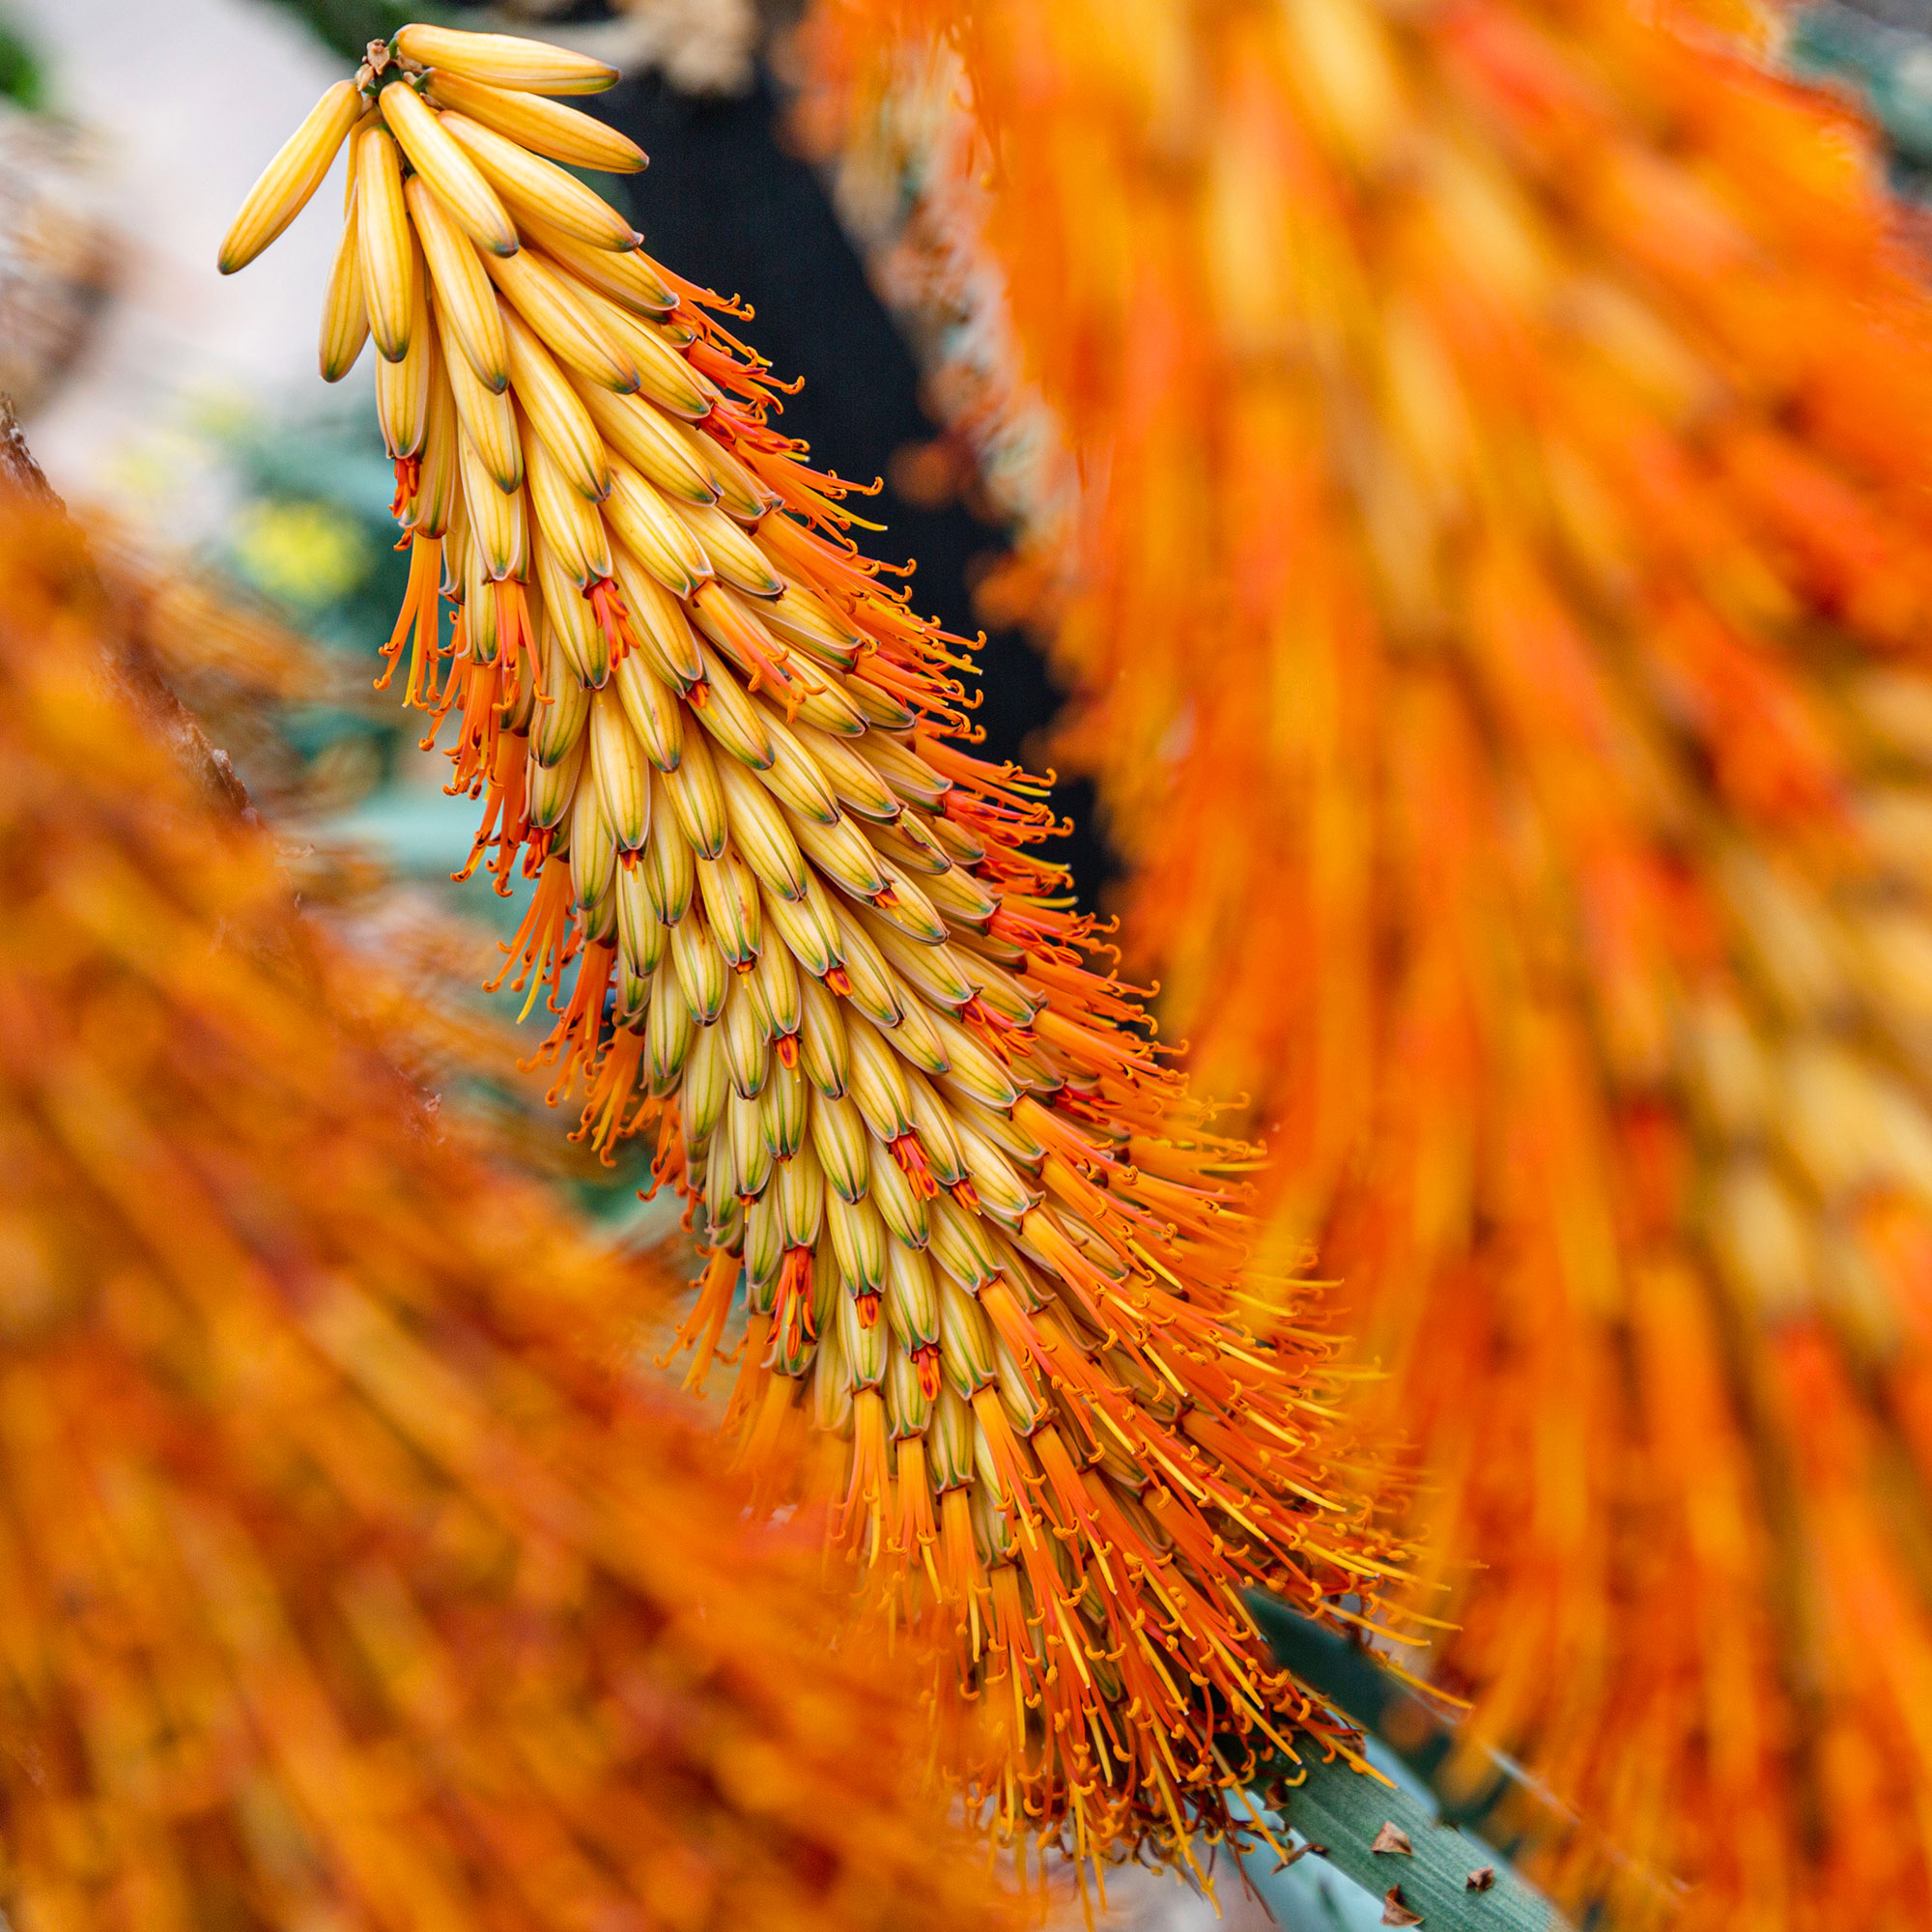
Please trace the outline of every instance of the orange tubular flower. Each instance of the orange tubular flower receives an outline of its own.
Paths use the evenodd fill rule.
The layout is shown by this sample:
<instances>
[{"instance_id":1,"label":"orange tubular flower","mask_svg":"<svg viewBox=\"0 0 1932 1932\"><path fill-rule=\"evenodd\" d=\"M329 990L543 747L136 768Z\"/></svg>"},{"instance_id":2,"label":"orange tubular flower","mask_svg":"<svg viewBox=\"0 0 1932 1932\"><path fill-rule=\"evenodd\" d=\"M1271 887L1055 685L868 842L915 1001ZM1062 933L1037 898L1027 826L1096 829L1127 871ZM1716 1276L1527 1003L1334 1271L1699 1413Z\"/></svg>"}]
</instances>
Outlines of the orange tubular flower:
<instances>
[{"instance_id":1,"label":"orange tubular flower","mask_svg":"<svg viewBox=\"0 0 1932 1932\"><path fill-rule=\"evenodd\" d=\"M1181 1859L1193 1829L1227 1830L1258 1760L1307 1730L1320 1749L1353 1747L1274 1664L1238 1594L1263 1584L1317 1615L1372 1616L1390 1552L1352 1479L1330 1473L1324 1346L1295 1325L1295 1286L1244 1267L1244 1218L1221 1178L1248 1150L1212 1135L1037 843L1054 828L1040 784L975 755L962 707L966 646L919 617L848 539L847 490L768 422L775 378L724 326L738 311L650 260L609 209L537 156L596 126L566 108L505 105L506 43L410 27L364 67L352 226L388 211L350 255L349 290L393 370L428 345L430 399L412 414L384 406L391 447L420 459L398 475L418 566L386 656L410 655L408 699L464 719L454 782L486 799L477 847L537 881L505 974L557 1018L541 1055L594 1145L652 1133L661 1173L687 1194L711 1261L685 1334L700 1387L742 1296L746 1309L729 1421L772 1497L814 1438L807 1486L895 1620L942 1647L940 1707L990 1713L955 1769L1005 1832L1036 1830L1075 1855L1146 1844ZM278 160L237 222L230 262L273 224L286 167ZM514 218L500 235L439 145L471 154ZM438 588L458 607L451 645L439 641ZM387 125L416 168L399 189Z\"/></svg>"},{"instance_id":2,"label":"orange tubular flower","mask_svg":"<svg viewBox=\"0 0 1932 1932\"><path fill-rule=\"evenodd\" d=\"M946 1830L909 1796L926 1745L910 1698L875 1659L835 1651L814 1549L739 1525L740 1497L707 1463L695 1424L626 1373L640 1309L547 1200L443 1139L372 1044L336 1024L347 969L294 914L269 839L210 801L103 675L118 611L102 603L71 528L13 499L0 503L0 1904L14 1926L426 1928L531 1932L564 1925L851 1928L988 1922L979 1880L945 1854Z\"/></svg>"},{"instance_id":3,"label":"orange tubular flower","mask_svg":"<svg viewBox=\"0 0 1932 1932\"><path fill-rule=\"evenodd\" d=\"M1623 1847L1696 1881L1694 1916L1727 1927L1932 1921L1932 1607L1921 1554L1932 1470L1932 686L1918 663L1932 611L1932 314L1861 131L1697 22L1602 0L1459 0L1420 10L1327 0L1100 8L1071 0L826 0L815 27L823 136L866 142L873 91L951 48L982 145L938 137L940 220L981 197L982 253L947 229L939 244L1006 291L1019 368L950 371L969 415L1039 384L1092 487L1065 550L1038 549L1004 592L1061 584L1052 645L1076 694L1064 750L1099 777L1115 835L1134 864L1126 940L1209 1084L1250 1090L1273 1145L1272 1225L1349 1281L1348 1321L1393 1372L1376 1396L1418 1448L1422 1526L1454 1618L1437 1677L1475 1697L1469 1737L1520 1753Z\"/></svg>"}]
</instances>

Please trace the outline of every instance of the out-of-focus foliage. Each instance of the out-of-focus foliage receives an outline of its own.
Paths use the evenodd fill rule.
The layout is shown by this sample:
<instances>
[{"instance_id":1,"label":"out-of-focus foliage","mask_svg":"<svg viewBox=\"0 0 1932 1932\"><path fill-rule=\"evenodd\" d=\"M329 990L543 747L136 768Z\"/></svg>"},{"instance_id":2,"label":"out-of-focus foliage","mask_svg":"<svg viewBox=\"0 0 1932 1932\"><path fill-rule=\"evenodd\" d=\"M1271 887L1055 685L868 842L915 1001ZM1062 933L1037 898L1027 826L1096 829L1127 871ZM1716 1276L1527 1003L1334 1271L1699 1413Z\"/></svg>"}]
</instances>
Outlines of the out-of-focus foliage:
<instances>
[{"instance_id":1,"label":"out-of-focus foliage","mask_svg":"<svg viewBox=\"0 0 1932 1932\"><path fill-rule=\"evenodd\" d=\"M1061 751L1097 775L1135 878L1124 931L1209 1089L1250 1092L1272 1141L1275 1225L1348 1281L1340 1315L1391 1372L1372 1394L1426 1468L1419 1514L1450 1617L1437 1674L1475 1699L1465 1737L1518 1753L1624 1847L1695 1881L1691 1918L1730 1926L1918 1921L1932 1914L1932 793L1922 641L1932 605L1932 308L1865 135L1847 111L1768 73L1752 18L1601 1L1473 0L1421 12L1335 0L1214 8L826 0L818 31L820 142L865 157L881 90L975 122L923 146L929 309L1005 292L984 365L954 359L952 404L985 440L1037 384L1089 487L994 593L1048 621L1076 703ZM1556 1875L1639 1923L1655 1903L1578 1857Z\"/></svg>"},{"instance_id":2,"label":"out-of-focus foliage","mask_svg":"<svg viewBox=\"0 0 1932 1932\"><path fill-rule=\"evenodd\" d=\"M500 941L516 928L527 891L502 901L479 885L462 895L449 892L450 844L465 835L469 806L447 798L415 751L420 729L393 694L373 691L369 650L386 632L409 567L392 550L391 475L337 412L283 418L213 406L199 419L199 446L237 497L224 539L194 570L154 554L128 530L97 525L90 532L136 649L205 725L282 840L291 882L352 953L382 964L374 980L409 1035L411 1069L465 1116L480 1119L524 1166L559 1183L605 1224L651 1241L671 1233L677 1213L667 1199L645 1208L636 1194L650 1184L648 1156L626 1148L607 1163L593 1150L561 1140L540 1088L519 1065L530 1048L514 1025L521 998L478 990L501 960Z\"/></svg>"},{"instance_id":3,"label":"out-of-focus foliage","mask_svg":"<svg viewBox=\"0 0 1932 1932\"><path fill-rule=\"evenodd\" d=\"M192 559L163 554L136 524L91 519L89 532L115 595L126 603L132 646L207 724L257 803L279 824L313 838L390 786L413 739L399 707L373 693L364 659L370 639L386 629L385 603L407 577L407 564L393 556L385 514L390 487L385 469L355 450L338 414L265 412L228 402L202 406L182 452L233 502L220 538Z\"/></svg>"},{"instance_id":4,"label":"out-of-focus foliage","mask_svg":"<svg viewBox=\"0 0 1932 1932\"><path fill-rule=\"evenodd\" d=\"M380 768L374 747L387 721L379 719L346 655L323 648L290 622L291 611L252 596L222 570L163 558L128 527L96 521L89 536L114 601L126 644L198 717L234 765L255 803L273 816L313 816L342 810L366 795ZM315 719L348 725L345 736L315 731Z\"/></svg>"},{"instance_id":5,"label":"out-of-focus foliage","mask_svg":"<svg viewBox=\"0 0 1932 1932\"><path fill-rule=\"evenodd\" d=\"M0 97L26 110L33 111L45 106L45 83L41 62L29 40L17 30L4 14L0 14Z\"/></svg>"},{"instance_id":6,"label":"out-of-focus foliage","mask_svg":"<svg viewBox=\"0 0 1932 1932\"><path fill-rule=\"evenodd\" d=\"M481 1145L446 1132L383 1056L362 966L296 915L270 841L170 749L168 721L138 703L138 664L71 526L13 500L0 509L0 1901L14 1925L156 1928L643 1926L854 1928L985 1922L983 1894L914 1795L923 1722L883 1655L833 1645L812 1552L752 1529L684 1417L636 1378L631 1358L663 1285L613 1263Z\"/></svg>"}]
</instances>

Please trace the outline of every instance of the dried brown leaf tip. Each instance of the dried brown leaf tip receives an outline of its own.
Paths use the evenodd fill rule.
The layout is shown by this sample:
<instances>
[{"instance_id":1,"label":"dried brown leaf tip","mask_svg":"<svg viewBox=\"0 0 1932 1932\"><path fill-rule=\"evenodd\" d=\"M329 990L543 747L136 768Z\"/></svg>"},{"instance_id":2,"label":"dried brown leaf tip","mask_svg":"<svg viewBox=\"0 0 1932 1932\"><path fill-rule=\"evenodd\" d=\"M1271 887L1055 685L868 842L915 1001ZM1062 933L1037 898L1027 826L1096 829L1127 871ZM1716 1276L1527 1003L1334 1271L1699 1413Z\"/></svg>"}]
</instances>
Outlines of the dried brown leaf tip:
<instances>
[{"instance_id":1,"label":"dried brown leaf tip","mask_svg":"<svg viewBox=\"0 0 1932 1932\"><path fill-rule=\"evenodd\" d=\"M1408 1835L1391 1821L1384 1821L1371 1847L1373 1854L1413 1856L1413 1847Z\"/></svg>"},{"instance_id":2,"label":"dried brown leaf tip","mask_svg":"<svg viewBox=\"0 0 1932 1932\"><path fill-rule=\"evenodd\" d=\"M1486 1865L1470 1872L1465 1879L1465 1889L1480 1892L1489 1890L1494 1886L1495 1872L1493 1865Z\"/></svg>"},{"instance_id":3,"label":"dried brown leaf tip","mask_svg":"<svg viewBox=\"0 0 1932 1932\"><path fill-rule=\"evenodd\" d=\"M1414 1926L1423 1923L1422 1916L1407 1904L1400 1885L1390 1887L1384 1895L1381 1924L1387 1926Z\"/></svg>"}]
</instances>

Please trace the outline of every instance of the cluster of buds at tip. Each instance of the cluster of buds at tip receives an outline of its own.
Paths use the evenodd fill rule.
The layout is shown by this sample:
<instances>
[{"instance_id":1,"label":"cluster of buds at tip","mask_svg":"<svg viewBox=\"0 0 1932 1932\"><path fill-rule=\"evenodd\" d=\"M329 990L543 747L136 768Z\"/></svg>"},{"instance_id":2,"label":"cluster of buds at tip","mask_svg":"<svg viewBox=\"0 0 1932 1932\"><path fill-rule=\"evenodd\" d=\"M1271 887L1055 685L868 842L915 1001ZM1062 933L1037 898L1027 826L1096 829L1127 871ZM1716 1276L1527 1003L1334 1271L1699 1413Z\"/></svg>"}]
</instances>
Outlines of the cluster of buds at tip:
<instances>
[{"instance_id":1,"label":"cluster of buds at tip","mask_svg":"<svg viewBox=\"0 0 1932 1932\"><path fill-rule=\"evenodd\" d=\"M773 1489L807 1463L837 1538L899 1622L941 1647L942 1703L981 1701L1000 1742L958 1767L1011 1829L1038 1828L1080 1853L1154 1839L1181 1856L1196 1825L1225 1826L1259 1759L1310 1729L1348 1749L1348 1734L1276 1669L1238 1595L1263 1585L1320 1614L1343 1593L1371 1602L1387 1555L1361 1504L1330 1488L1313 1382L1320 1352L1290 1325L1291 1287L1251 1270L1225 1171L1251 1151L1215 1137L1154 1044L1138 997L1110 974L1059 869L1029 849L1056 828L1041 784L968 751L964 644L920 617L850 541L849 490L770 424L776 381L720 320L746 314L650 259L626 222L560 166L642 166L624 137L546 98L614 79L600 64L517 41L410 26L309 119L238 219L224 268L264 246L353 138L347 217L323 327L324 375L337 377L374 334L382 417L412 563L405 608L384 653L437 736L454 722L452 790L482 801L469 863L535 886L502 975L556 1018L540 1053L598 1151L651 1134L659 1176L684 1191L710 1263L685 1333L699 1386L744 1305L728 1426Z\"/></svg>"}]
</instances>

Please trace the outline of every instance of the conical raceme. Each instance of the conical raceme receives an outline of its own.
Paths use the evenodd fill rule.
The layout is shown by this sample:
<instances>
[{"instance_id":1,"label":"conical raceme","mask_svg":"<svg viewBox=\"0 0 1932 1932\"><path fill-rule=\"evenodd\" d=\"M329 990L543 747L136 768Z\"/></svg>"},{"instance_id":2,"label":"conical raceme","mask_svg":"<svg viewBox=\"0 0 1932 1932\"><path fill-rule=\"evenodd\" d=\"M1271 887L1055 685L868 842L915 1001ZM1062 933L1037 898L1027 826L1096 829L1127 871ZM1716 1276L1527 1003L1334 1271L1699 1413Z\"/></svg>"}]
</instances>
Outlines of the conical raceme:
<instances>
[{"instance_id":1,"label":"conical raceme","mask_svg":"<svg viewBox=\"0 0 1932 1932\"><path fill-rule=\"evenodd\" d=\"M1222 1177L1247 1151L1213 1136L1148 1038L1138 999L1108 973L1058 870L1027 849L1053 827L1038 785L968 752L959 643L915 616L846 539L845 489L767 424L774 382L719 320L734 310L646 257L624 223L539 156L591 136L500 100L462 36L440 42L462 87L412 63L407 35L364 68L350 223L364 226L330 315L363 304L392 371L425 357L429 396L394 375L378 391L413 561L407 604L385 651L410 701L457 730L452 788L483 801L466 877L486 861L504 892L518 867L536 888L504 974L558 1017L542 1052L595 1147L654 1134L659 1172L685 1192L711 1260L686 1333L701 1386L742 1293L746 1312L728 1420L769 1486L808 1443L814 1493L897 1621L948 1647L942 1701L990 1710L1004 1741L962 1768L1009 1829L1037 1827L1080 1853L1228 1822L1228 1794L1299 1726L1347 1741L1273 1666L1236 1593L1264 1584L1317 1613L1343 1592L1371 1616L1387 1555L1361 1501L1324 1469L1321 1353L1293 1327L1294 1289L1243 1270L1244 1226ZM465 215L430 164L439 120L510 214L520 246L503 254L487 201Z\"/></svg>"},{"instance_id":2,"label":"conical raceme","mask_svg":"<svg viewBox=\"0 0 1932 1932\"><path fill-rule=\"evenodd\" d=\"M1878 170L1838 108L1785 86L1710 34L1615 4L1492 0L1415 11L1335 1L1139 8L1132 35L1099 32L1084 4L841 4L820 19L827 93L862 102L885 52L923 70L950 40L946 103L970 102L989 146L937 140L939 232L926 251L953 341L998 342L957 326L958 260L1009 297L1015 362L944 372L969 415L1039 382L1094 490L1068 548L1031 560L1065 595L1054 644L1077 697L1067 754L1095 773L1137 876L1125 930L1205 1078L1260 1095L1278 1225L1320 1245L1388 1379L1370 1385L1418 1444L1428 1548L1450 1583L1441 1679L1473 1696L1469 1734L1521 1756L1627 1853L1697 1880L1690 1915L1724 1927L1932 1921L1932 1600L1917 1551L1932 1499L1926 1258L1932 1254L1932 691L1920 662L1932 603L1932 328L1921 264L1896 250ZM1640 1924L1654 1900L1576 1869L1554 1874ZM978 200L978 255L953 219Z\"/></svg>"},{"instance_id":3,"label":"conical raceme","mask_svg":"<svg viewBox=\"0 0 1932 1932\"><path fill-rule=\"evenodd\" d=\"M365 1003L367 966L341 961L293 911L270 840L211 801L101 673L126 646L72 528L12 499L0 504L0 866L9 914L0 930L0 1906L14 1926L340 1928L794 1927L803 1932L988 1920L979 1882L915 1800L925 1729L882 1658L834 1646L817 1548L748 1530L691 1417L671 1410L625 1370L654 1284L619 1271L490 1155L440 1137L368 1038L336 1023L343 994Z\"/></svg>"}]
</instances>

